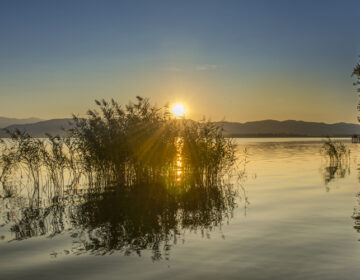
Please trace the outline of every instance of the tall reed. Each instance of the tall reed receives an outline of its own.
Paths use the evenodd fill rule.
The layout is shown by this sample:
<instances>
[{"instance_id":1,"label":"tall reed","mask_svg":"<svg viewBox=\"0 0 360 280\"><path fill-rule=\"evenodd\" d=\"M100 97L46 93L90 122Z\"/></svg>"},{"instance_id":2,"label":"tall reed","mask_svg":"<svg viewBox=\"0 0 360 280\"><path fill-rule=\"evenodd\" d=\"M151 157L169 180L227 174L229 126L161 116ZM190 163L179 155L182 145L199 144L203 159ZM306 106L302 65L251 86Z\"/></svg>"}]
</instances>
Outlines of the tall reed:
<instances>
[{"instance_id":1,"label":"tall reed","mask_svg":"<svg viewBox=\"0 0 360 280\"><path fill-rule=\"evenodd\" d=\"M225 172L229 172L229 168L231 168L236 160L235 153L235 146L231 139L225 138L222 133L222 129L213 123L204 121L200 122L186 121L188 122L183 123L183 127L180 131L181 138L180 138L183 143L182 152L185 173L191 179L198 184L205 185L216 185L224 173Z\"/></svg>"},{"instance_id":2,"label":"tall reed","mask_svg":"<svg viewBox=\"0 0 360 280\"><path fill-rule=\"evenodd\" d=\"M198 122L174 119L166 106L161 108L151 105L148 99L137 97L136 103L130 103L123 108L116 102L96 101L100 111L89 110L87 119L74 117L75 127L71 130L71 135L74 139L85 170L89 175L90 181L94 180L103 184L117 183L127 186L134 184L156 182L171 179L180 160L181 162L182 176L192 180L197 184L215 184L222 171L232 165L235 161L234 146L231 141L223 136L221 129L211 122Z\"/></svg>"},{"instance_id":3,"label":"tall reed","mask_svg":"<svg viewBox=\"0 0 360 280\"><path fill-rule=\"evenodd\" d=\"M327 157L331 165L342 163L345 160L349 160L350 151L342 142L333 140L329 137L326 141L324 141L321 152Z\"/></svg>"},{"instance_id":4,"label":"tall reed","mask_svg":"<svg viewBox=\"0 0 360 280\"><path fill-rule=\"evenodd\" d=\"M325 184L329 183L333 180L337 178L344 178L350 171L350 151L342 142L333 140L329 137L326 141L325 140L321 149L321 153L326 157L327 161L326 166L324 169L323 175Z\"/></svg>"},{"instance_id":5,"label":"tall reed","mask_svg":"<svg viewBox=\"0 0 360 280\"><path fill-rule=\"evenodd\" d=\"M180 181L199 186L205 186L216 185L224 174L229 171L235 161L235 147L230 139L224 137L220 128L213 123L204 121L198 122L182 119L177 119L171 115L167 106L159 107L151 104L147 98L137 97L135 103L131 102L125 106L121 106L115 101L96 101L97 109L88 111L86 118L73 117L73 127L69 132L68 137L63 137L47 135L47 139L32 138L28 133L17 130L10 132L11 144L2 152L1 157L2 174L0 180L5 180L10 173L18 167L24 169L36 186L40 186L41 172L46 171L48 182L55 186L64 185L64 172L71 174L71 186L79 183L80 177L87 177L88 183L92 186L130 186L134 185L165 182L173 184Z\"/></svg>"}]
</instances>

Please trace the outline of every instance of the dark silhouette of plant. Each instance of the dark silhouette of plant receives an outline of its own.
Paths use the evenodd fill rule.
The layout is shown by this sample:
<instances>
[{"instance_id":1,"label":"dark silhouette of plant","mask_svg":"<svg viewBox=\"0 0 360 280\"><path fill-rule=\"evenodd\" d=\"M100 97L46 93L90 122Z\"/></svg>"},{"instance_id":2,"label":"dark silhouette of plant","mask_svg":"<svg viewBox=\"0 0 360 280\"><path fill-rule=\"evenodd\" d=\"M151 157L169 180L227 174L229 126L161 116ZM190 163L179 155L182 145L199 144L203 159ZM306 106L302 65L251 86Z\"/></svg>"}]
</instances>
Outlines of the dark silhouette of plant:
<instances>
[{"instance_id":1,"label":"dark silhouette of plant","mask_svg":"<svg viewBox=\"0 0 360 280\"><path fill-rule=\"evenodd\" d=\"M348 159L349 154L350 152L343 143L339 141L335 141L330 138L328 138L323 144L322 151L328 158L331 163L335 163L343 160Z\"/></svg>"},{"instance_id":2,"label":"dark silhouette of plant","mask_svg":"<svg viewBox=\"0 0 360 280\"><path fill-rule=\"evenodd\" d=\"M200 122L191 122L191 121L184 124L180 138L182 142L182 153L185 176L191 179L198 184L210 186L213 185L217 185L224 172L229 172L235 161L235 147L231 140L222 136L222 129L213 123L204 121Z\"/></svg>"},{"instance_id":3,"label":"dark silhouette of plant","mask_svg":"<svg viewBox=\"0 0 360 280\"><path fill-rule=\"evenodd\" d=\"M43 164L46 169L46 174L50 177L50 181L56 186L64 186L64 172L67 165L68 159L65 153L64 148L64 140L58 136L52 136L49 134L47 134L48 140L48 145L43 144L41 148L42 160Z\"/></svg>"},{"instance_id":4,"label":"dark silhouette of plant","mask_svg":"<svg viewBox=\"0 0 360 280\"><path fill-rule=\"evenodd\" d=\"M160 176L165 174L172 163L175 151L174 133L173 128L170 124L170 116L167 108L160 108L150 105L148 100L137 96L137 102L128 104L124 109L118 103L113 100L109 103L104 100L96 102L100 110L100 113L95 110L88 110L88 119L81 119L74 116L75 127L72 131L71 135L74 139L85 170L89 174L89 178L93 181L93 176L96 176L96 181L106 184L116 182L117 184L128 185L140 182L149 182L154 180L158 180Z\"/></svg>"},{"instance_id":5,"label":"dark silhouette of plant","mask_svg":"<svg viewBox=\"0 0 360 280\"><path fill-rule=\"evenodd\" d=\"M0 182L4 185L6 185L8 178L11 174L12 169L14 168L14 164L16 161L16 155L14 151L10 150L6 142L2 139L0 139L0 143L2 151L1 150L0 161Z\"/></svg>"},{"instance_id":6,"label":"dark silhouette of plant","mask_svg":"<svg viewBox=\"0 0 360 280\"><path fill-rule=\"evenodd\" d=\"M180 180L197 185L216 185L224 174L229 172L235 161L234 146L230 139L224 137L221 129L211 122L198 122L172 117L166 105L160 108L150 104L149 100L137 96L136 103L130 103L123 108L115 101L96 101L99 110L89 110L86 118L73 117L74 126L70 131L70 137L63 137L47 135L47 139L32 138L28 133L17 130L8 132L12 142L2 151L1 160L2 171L0 180L6 180L13 170L23 169L36 186L40 185L42 171L46 171L47 182L59 189L64 185L65 172L70 179L70 186L74 186L79 183L81 176L86 176L89 184L93 186L130 186L142 183L154 183L165 182L172 184Z\"/></svg>"},{"instance_id":7,"label":"dark silhouette of plant","mask_svg":"<svg viewBox=\"0 0 360 280\"><path fill-rule=\"evenodd\" d=\"M22 186L31 194L27 197L11 197L7 195L6 201L18 203L17 213L8 213L6 223L13 223L11 230L15 239L21 240L41 235L52 237L65 231L70 231L74 243L68 253L81 254L81 253L104 254L121 251L128 255L134 253L140 255L143 250L151 250L155 260L167 257L170 249L184 230L199 231L207 235L214 227L221 227L224 220L230 220L235 204L236 193L229 182L223 180L224 176L232 173L235 160L235 147L230 139L224 137L221 129L213 123L204 121L198 122L172 117L167 107L158 107L150 104L149 99L137 97L135 102L122 107L115 101L96 101L97 110L89 110L86 118L73 117L74 126L70 131L70 137L63 137L48 135L46 139L33 138L24 131L8 131L11 139L2 142L0 180L6 193L5 183L13 176L21 181L21 176L15 177L25 171L27 183Z\"/></svg>"},{"instance_id":8,"label":"dark silhouette of plant","mask_svg":"<svg viewBox=\"0 0 360 280\"><path fill-rule=\"evenodd\" d=\"M88 175L91 183L97 185L109 185L113 184L126 186L130 186L134 184L166 181L173 182L175 171L181 172L182 179L190 180L196 184L208 185L215 184L224 171L235 162L234 147L231 141L223 136L221 129L211 122L198 122L172 118L166 106L161 108L151 105L148 99L137 97L137 103L130 103L123 108L113 100L109 103L104 100L95 102L99 106L99 111L89 109L87 118L78 118L74 116L75 127L71 130L71 135L75 142L76 148L82 163L83 169ZM181 167L178 165L181 160Z\"/></svg>"},{"instance_id":9,"label":"dark silhouette of plant","mask_svg":"<svg viewBox=\"0 0 360 280\"><path fill-rule=\"evenodd\" d=\"M344 144L339 141L335 141L330 138L328 138L323 144L321 151L326 158L327 159L327 163L323 173L325 184L327 184L333 180L337 178L344 178L350 171L350 151Z\"/></svg>"},{"instance_id":10,"label":"dark silhouette of plant","mask_svg":"<svg viewBox=\"0 0 360 280\"><path fill-rule=\"evenodd\" d=\"M9 157L13 159L11 162L11 169L20 169L21 171L25 171L27 178L33 182L34 186L33 192L33 196L40 196L40 191L41 169L43 163L42 158L43 142L39 139L30 137L28 133L18 130L12 131L7 131L11 138L11 143L5 153Z\"/></svg>"},{"instance_id":11,"label":"dark silhouette of plant","mask_svg":"<svg viewBox=\"0 0 360 280\"><path fill-rule=\"evenodd\" d=\"M356 88L357 86L357 92L359 92L360 94L360 64L358 63L354 68L352 74L352 76L355 76L356 80L353 84ZM357 110L360 111L360 100L358 103ZM360 123L360 116L358 116L358 120Z\"/></svg>"},{"instance_id":12,"label":"dark silhouette of plant","mask_svg":"<svg viewBox=\"0 0 360 280\"><path fill-rule=\"evenodd\" d=\"M360 86L360 63L358 63L354 68L352 74L352 76L355 76L357 80L356 81L355 83L354 81L354 86ZM360 88L358 88L358 92L360 92Z\"/></svg>"}]
</instances>

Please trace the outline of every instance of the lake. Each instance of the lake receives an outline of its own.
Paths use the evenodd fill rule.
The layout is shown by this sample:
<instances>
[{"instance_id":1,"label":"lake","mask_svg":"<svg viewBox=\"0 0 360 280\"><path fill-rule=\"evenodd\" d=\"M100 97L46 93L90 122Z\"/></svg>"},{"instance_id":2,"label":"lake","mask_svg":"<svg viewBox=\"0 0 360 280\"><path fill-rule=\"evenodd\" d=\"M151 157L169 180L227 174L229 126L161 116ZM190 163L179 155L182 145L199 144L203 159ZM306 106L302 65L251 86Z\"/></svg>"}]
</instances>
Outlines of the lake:
<instances>
[{"instance_id":1,"label":"lake","mask_svg":"<svg viewBox=\"0 0 360 280\"><path fill-rule=\"evenodd\" d=\"M0 279L207 279L357 279L360 254L360 224L356 218L360 207L358 199L360 170L359 166L360 145L343 140L351 151L349 163L336 168L329 168L326 158L320 154L323 139L313 138L264 138L260 139L237 139L239 158L244 159L243 149L247 149L246 178L234 183L234 188L224 193L193 193L186 200L174 201L151 190L142 199L140 194L105 193L83 197L80 190L75 194L68 195L60 204L56 198L47 204L29 205L26 195L0 198Z\"/></svg>"}]
</instances>

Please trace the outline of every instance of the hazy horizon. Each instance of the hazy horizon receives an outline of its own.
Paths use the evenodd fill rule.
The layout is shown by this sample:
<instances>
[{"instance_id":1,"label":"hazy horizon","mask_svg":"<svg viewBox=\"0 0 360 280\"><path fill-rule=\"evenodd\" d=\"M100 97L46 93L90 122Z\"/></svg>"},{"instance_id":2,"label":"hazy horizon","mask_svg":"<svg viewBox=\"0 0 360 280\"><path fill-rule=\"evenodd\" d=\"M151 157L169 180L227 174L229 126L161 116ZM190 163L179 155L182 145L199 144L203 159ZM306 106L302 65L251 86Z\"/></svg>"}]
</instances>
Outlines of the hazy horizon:
<instances>
[{"instance_id":1,"label":"hazy horizon","mask_svg":"<svg viewBox=\"0 0 360 280\"><path fill-rule=\"evenodd\" d=\"M312 122L316 123L335 124L341 123L352 124L360 125L358 122L346 122L342 121L334 122L314 121L307 121L299 119L285 119L281 120L277 119L265 119L251 120L241 121L243 122L238 121L234 121L226 119L215 120L211 119L205 119L207 120L215 122L219 122L238 123L247 123L254 122L273 121L284 122L288 121L307 122L311 123ZM14 117L0 116L0 118L15 119L21 120L36 119L40 122L45 121L59 119L72 119L72 116L65 117L61 117L47 118L49 119L43 118L39 118L35 116L20 118ZM197 120L201 121L201 119L196 119L188 118L186 119L191 119L197 121ZM83 116L77 115L79 117L86 117L84 113Z\"/></svg>"}]
</instances>

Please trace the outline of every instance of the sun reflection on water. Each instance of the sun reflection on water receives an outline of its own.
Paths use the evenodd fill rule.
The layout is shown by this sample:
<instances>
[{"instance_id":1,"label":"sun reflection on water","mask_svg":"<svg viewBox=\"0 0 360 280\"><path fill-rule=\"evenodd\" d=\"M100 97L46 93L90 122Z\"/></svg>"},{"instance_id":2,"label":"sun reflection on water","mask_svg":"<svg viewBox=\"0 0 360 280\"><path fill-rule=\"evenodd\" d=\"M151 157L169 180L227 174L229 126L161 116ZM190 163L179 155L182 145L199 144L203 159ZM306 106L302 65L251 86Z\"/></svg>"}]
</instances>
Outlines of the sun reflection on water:
<instances>
[{"instance_id":1,"label":"sun reflection on water","mask_svg":"<svg viewBox=\"0 0 360 280\"><path fill-rule=\"evenodd\" d=\"M181 182L183 178L184 174L183 165L183 159L182 155L183 143L182 139L180 137L176 139L177 154L176 159L175 172L176 170L175 178L177 182Z\"/></svg>"}]
</instances>

